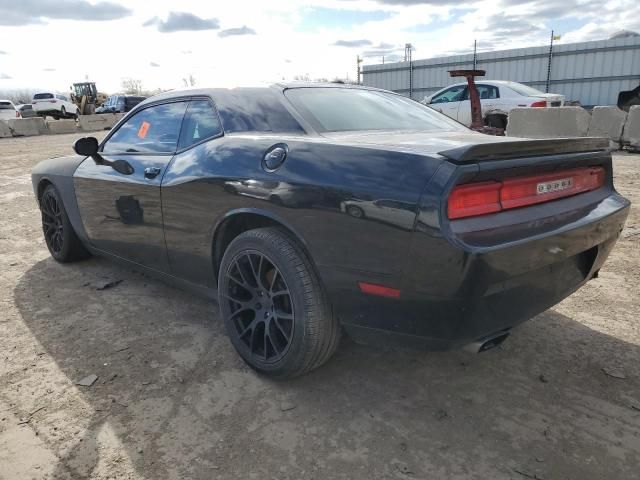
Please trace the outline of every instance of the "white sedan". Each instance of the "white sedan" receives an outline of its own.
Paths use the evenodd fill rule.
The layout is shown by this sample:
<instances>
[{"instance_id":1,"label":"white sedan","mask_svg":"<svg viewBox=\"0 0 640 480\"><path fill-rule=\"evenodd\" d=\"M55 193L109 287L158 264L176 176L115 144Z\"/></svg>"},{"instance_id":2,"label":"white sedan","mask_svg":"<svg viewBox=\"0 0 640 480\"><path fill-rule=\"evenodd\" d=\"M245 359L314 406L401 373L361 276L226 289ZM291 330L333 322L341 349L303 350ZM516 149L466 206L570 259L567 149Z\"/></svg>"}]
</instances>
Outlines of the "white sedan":
<instances>
[{"instance_id":1,"label":"white sedan","mask_svg":"<svg viewBox=\"0 0 640 480\"><path fill-rule=\"evenodd\" d=\"M564 95L545 93L517 82L494 80L477 81L476 85L481 101L483 119L486 125L505 129L510 110L517 107L559 107L564 105L565 99ZM471 126L471 110L468 87L466 82L453 85L440 90L430 96L424 98L423 103L467 126Z\"/></svg>"}]
</instances>

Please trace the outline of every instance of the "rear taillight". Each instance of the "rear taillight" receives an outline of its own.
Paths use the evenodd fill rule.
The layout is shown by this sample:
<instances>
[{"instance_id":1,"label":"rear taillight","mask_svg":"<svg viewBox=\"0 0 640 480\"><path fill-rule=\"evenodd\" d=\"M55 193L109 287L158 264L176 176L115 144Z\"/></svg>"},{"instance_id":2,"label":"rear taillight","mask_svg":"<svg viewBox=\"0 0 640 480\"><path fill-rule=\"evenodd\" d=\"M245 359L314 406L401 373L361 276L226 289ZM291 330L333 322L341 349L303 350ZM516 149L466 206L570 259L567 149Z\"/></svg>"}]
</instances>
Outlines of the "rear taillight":
<instances>
[{"instance_id":1,"label":"rear taillight","mask_svg":"<svg viewBox=\"0 0 640 480\"><path fill-rule=\"evenodd\" d=\"M21 118L21 116L20 112L16 110L15 115L16 118Z\"/></svg>"},{"instance_id":2,"label":"rear taillight","mask_svg":"<svg viewBox=\"0 0 640 480\"><path fill-rule=\"evenodd\" d=\"M547 102L545 101L536 101L531 104L530 107L545 107L547 106Z\"/></svg>"},{"instance_id":3,"label":"rear taillight","mask_svg":"<svg viewBox=\"0 0 640 480\"><path fill-rule=\"evenodd\" d=\"M500 182L483 182L479 183L464 185L454 188L449 197L448 204L448 215L450 219L461 218L470 216L474 216L497 212L501 210L500 199L500 189L502 185Z\"/></svg>"},{"instance_id":4,"label":"rear taillight","mask_svg":"<svg viewBox=\"0 0 640 480\"><path fill-rule=\"evenodd\" d=\"M597 189L604 185L606 175L603 167L587 167L551 173L509 179L499 182L483 182L461 185L454 188L449 196L448 203L448 218L454 219L487 214L509 209L532 205Z\"/></svg>"},{"instance_id":5,"label":"rear taillight","mask_svg":"<svg viewBox=\"0 0 640 480\"><path fill-rule=\"evenodd\" d=\"M48 102L52 103L57 103L57 100L55 99L53 99Z\"/></svg>"}]
</instances>

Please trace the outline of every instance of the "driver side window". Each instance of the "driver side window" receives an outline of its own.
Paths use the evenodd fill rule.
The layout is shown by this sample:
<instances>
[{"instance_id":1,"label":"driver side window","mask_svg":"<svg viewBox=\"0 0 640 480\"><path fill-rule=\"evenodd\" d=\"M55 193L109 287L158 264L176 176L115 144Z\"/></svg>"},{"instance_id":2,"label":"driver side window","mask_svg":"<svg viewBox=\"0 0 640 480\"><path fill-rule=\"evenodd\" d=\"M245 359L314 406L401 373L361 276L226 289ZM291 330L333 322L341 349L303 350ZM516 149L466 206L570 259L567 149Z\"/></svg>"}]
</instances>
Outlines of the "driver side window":
<instances>
[{"instance_id":1,"label":"driver side window","mask_svg":"<svg viewBox=\"0 0 640 480\"><path fill-rule=\"evenodd\" d=\"M188 102L182 101L148 107L138 112L130 118L114 133L104 145L102 151L105 154L136 153L172 153L176 151L181 126Z\"/></svg>"},{"instance_id":2,"label":"driver side window","mask_svg":"<svg viewBox=\"0 0 640 480\"><path fill-rule=\"evenodd\" d=\"M465 86L463 85L459 85L448 89L433 97L430 103L443 103L459 101L461 100L464 94Z\"/></svg>"}]
</instances>

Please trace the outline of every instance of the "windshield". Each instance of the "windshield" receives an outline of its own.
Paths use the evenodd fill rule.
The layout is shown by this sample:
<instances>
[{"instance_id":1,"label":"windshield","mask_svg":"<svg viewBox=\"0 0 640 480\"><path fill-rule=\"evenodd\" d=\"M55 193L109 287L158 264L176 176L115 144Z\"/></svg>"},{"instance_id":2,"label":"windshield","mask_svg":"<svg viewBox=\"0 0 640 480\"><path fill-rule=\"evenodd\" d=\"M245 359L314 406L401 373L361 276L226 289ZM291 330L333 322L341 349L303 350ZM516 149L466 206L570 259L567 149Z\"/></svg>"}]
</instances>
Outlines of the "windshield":
<instances>
[{"instance_id":1,"label":"windshield","mask_svg":"<svg viewBox=\"0 0 640 480\"><path fill-rule=\"evenodd\" d=\"M447 131L466 130L463 126L426 106L402 96L379 91L350 88L339 88L316 87L312 88L295 88L286 90L285 95L295 107L316 130L323 132L331 132L373 130L392 130Z\"/></svg>"},{"instance_id":2,"label":"windshield","mask_svg":"<svg viewBox=\"0 0 640 480\"><path fill-rule=\"evenodd\" d=\"M537 96L544 95L544 93L534 88L527 86L523 84L512 82L510 82L506 85L517 93L524 96Z\"/></svg>"},{"instance_id":3,"label":"windshield","mask_svg":"<svg viewBox=\"0 0 640 480\"><path fill-rule=\"evenodd\" d=\"M6 109L10 109L13 110L14 108L14 106L9 102L0 101L0 110Z\"/></svg>"}]
</instances>

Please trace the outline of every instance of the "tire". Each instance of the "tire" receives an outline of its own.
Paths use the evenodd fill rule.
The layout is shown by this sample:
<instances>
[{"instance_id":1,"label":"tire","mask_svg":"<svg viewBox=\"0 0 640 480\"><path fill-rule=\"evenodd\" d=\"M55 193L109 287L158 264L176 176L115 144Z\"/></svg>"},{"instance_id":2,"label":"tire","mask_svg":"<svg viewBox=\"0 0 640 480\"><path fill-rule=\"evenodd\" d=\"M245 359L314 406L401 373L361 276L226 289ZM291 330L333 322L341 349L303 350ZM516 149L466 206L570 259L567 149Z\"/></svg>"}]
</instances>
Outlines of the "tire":
<instances>
[{"instance_id":1,"label":"tire","mask_svg":"<svg viewBox=\"0 0 640 480\"><path fill-rule=\"evenodd\" d=\"M43 231L45 238L45 242L52 257L57 261L61 263L66 263L80 260L91 256L77 236L70 222L59 193L53 185L50 185L45 188L40 201L40 205Z\"/></svg>"},{"instance_id":2,"label":"tire","mask_svg":"<svg viewBox=\"0 0 640 480\"><path fill-rule=\"evenodd\" d=\"M365 214L362 208L361 208L357 206L351 205L346 208L346 212L351 216L355 218L364 218Z\"/></svg>"},{"instance_id":3,"label":"tire","mask_svg":"<svg viewBox=\"0 0 640 480\"><path fill-rule=\"evenodd\" d=\"M76 120L78 120L79 116L80 116L80 112L77 108L75 114L73 118Z\"/></svg>"},{"instance_id":4,"label":"tire","mask_svg":"<svg viewBox=\"0 0 640 480\"><path fill-rule=\"evenodd\" d=\"M60 112L60 118L65 118L66 116L66 110L64 106L62 106Z\"/></svg>"},{"instance_id":5,"label":"tire","mask_svg":"<svg viewBox=\"0 0 640 480\"><path fill-rule=\"evenodd\" d=\"M276 378L289 378L301 375L318 367L327 361L336 350L340 337L340 327L318 277L308 258L298 244L279 228L261 228L244 232L235 238L224 253L219 272L218 295L221 314L231 341L239 354L248 365L260 373Z\"/></svg>"}]
</instances>

